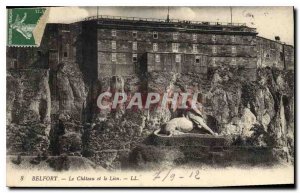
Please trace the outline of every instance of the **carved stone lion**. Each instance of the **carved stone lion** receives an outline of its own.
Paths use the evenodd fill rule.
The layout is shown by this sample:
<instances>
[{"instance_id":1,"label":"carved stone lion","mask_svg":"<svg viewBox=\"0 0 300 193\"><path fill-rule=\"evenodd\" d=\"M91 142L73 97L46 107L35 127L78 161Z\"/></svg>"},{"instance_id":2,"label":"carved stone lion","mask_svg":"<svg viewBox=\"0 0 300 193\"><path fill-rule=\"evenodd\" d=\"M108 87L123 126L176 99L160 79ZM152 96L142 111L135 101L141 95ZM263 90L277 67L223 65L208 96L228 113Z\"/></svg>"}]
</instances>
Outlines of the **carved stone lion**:
<instances>
[{"instance_id":1,"label":"carved stone lion","mask_svg":"<svg viewBox=\"0 0 300 193\"><path fill-rule=\"evenodd\" d=\"M179 117L181 118L175 118L170 120L170 121L163 125L161 129L160 130L159 134L172 135L176 135L184 133L189 133L193 128L193 122L188 119L184 117Z\"/></svg>"}]
</instances>

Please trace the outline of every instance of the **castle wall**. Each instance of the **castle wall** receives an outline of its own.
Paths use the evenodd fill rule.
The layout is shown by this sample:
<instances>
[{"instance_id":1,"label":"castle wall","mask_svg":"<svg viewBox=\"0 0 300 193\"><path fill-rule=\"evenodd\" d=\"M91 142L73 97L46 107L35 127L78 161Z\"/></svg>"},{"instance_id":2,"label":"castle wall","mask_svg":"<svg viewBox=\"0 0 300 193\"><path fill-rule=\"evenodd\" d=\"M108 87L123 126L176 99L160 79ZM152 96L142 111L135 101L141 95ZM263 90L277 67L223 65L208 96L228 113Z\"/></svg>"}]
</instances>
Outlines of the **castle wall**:
<instances>
[{"instance_id":1,"label":"castle wall","mask_svg":"<svg viewBox=\"0 0 300 193\"><path fill-rule=\"evenodd\" d=\"M257 56L258 60L257 63L257 67L274 67L282 70L283 69L294 69L294 49L292 46L288 45L282 43L277 41L271 40L261 37L257 37Z\"/></svg>"},{"instance_id":2,"label":"castle wall","mask_svg":"<svg viewBox=\"0 0 300 193\"><path fill-rule=\"evenodd\" d=\"M147 53L147 70L148 72L157 71L171 71L181 73L194 72L204 74L208 73L207 72L207 67L208 59L209 57L205 55L200 55L177 53ZM180 62L176 61L176 55L181 57L180 58ZM159 55L159 61L156 60L156 55ZM198 59L196 63L196 58Z\"/></svg>"},{"instance_id":3,"label":"castle wall","mask_svg":"<svg viewBox=\"0 0 300 193\"><path fill-rule=\"evenodd\" d=\"M102 77L112 75L129 75L134 73L135 71L135 65L132 60L132 53L126 52L117 52L116 55L116 61L112 62L112 54L109 52L98 52L98 77ZM138 58L142 57L139 53Z\"/></svg>"},{"instance_id":4,"label":"castle wall","mask_svg":"<svg viewBox=\"0 0 300 193\"><path fill-rule=\"evenodd\" d=\"M228 65L232 66L236 66L248 68L253 69L251 68L256 68L256 65L257 61L256 57L235 57L234 59L231 57L211 57L209 64L209 66L216 67L224 65L226 66Z\"/></svg>"},{"instance_id":5,"label":"castle wall","mask_svg":"<svg viewBox=\"0 0 300 193\"><path fill-rule=\"evenodd\" d=\"M289 45L284 45L284 52L285 62L285 66L287 70L294 70L295 66L294 55L294 47Z\"/></svg>"},{"instance_id":6,"label":"castle wall","mask_svg":"<svg viewBox=\"0 0 300 193\"><path fill-rule=\"evenodd\" d=\"M247 68L255 68L256 64L256 40L255 36L242 34L236 35L236 33L218 34L191 32L161 31L161 28L154 28L150 30L116 29L119 26L112 26L108 27L100 25L97 33L98 61L98 76L123 75L130 73L134 73L138 66L145 65L142 60L141 56L146 53L164 54L160 56L162 59L159 63L160 67L153 60L151 54L147 55L147 60L148 70L163 69L174 71L181 71L183 65L186 69L190 69L189 67L194 65L196 55L207 55L213 57L209 60L208 58L205 64L201 64L204 69L204 65L214 67L225 65L244 66ZM174 65L173 61L177 53L181 53L183 59L180 65ZM174 43L178 45L178 49L174 52ZM113 61L112 53L116 54L116 61ZM136 63L133 58L136 54L137 58ZM174 39L174 34L178 35Z\"/></svg>"}]
</instances>

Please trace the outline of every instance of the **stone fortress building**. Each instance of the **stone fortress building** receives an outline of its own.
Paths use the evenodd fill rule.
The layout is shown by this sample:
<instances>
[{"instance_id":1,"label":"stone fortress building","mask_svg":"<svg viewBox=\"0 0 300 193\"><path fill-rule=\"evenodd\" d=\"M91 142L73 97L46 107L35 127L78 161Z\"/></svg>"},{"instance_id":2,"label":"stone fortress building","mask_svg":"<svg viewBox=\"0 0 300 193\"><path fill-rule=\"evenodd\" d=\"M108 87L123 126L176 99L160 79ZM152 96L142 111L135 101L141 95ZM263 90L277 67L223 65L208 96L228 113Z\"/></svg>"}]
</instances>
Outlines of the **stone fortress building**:
<instances>
[{"instance_id":1,"label":"stone fortress building","mask_svg":"<svg viewBox=\"0 0 300 193\"><path fill-rule=\"evenodd\" d=\"M242 23L201 22L191 21L153 19L145 18L106 16L100 16L91 17L79 22L68 24L47 24L41 46L37 48L16 48L8 47L7 52L7 68L49 67L54 70L58 64L66 60L75 62L79 64L90 80L95 80L101 77L117 75L130 75L134 73L142 74L146 72L157 71L192 72L200 73L205 77L207 71L222 65L241 67L245 75L250 80L255 80L257 67L274 67L279 69L294 70L294 47L281 42L278 36L275 41L258 36L255 28L251 28Z\"/></svg>"}]
</instances>

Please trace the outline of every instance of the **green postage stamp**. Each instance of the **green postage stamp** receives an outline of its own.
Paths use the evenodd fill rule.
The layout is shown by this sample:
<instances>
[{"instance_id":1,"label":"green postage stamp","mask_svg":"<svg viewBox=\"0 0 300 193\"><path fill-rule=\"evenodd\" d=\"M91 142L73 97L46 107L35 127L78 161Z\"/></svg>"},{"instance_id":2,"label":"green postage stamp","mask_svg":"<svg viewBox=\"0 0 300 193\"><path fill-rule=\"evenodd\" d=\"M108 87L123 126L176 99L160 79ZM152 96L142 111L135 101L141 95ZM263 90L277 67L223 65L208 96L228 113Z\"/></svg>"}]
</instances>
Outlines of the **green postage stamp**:
<instances>
[{"instance_id":1,"label":"green postage stamp","mask_svg":"<svg viewBox=\"0 0 300 193\"><path fill-rule=\"evenodd\" d=\"M7 45L10 46L22 46L20 47L29 46L37 46L37 41L35 37L36 30L39 22L40 22L41 18L45 12L47 8L14 8L12 9L8 9L7 14L8 14L7 21L8 36L7 37Z\"/></svg>"}]
</instances>

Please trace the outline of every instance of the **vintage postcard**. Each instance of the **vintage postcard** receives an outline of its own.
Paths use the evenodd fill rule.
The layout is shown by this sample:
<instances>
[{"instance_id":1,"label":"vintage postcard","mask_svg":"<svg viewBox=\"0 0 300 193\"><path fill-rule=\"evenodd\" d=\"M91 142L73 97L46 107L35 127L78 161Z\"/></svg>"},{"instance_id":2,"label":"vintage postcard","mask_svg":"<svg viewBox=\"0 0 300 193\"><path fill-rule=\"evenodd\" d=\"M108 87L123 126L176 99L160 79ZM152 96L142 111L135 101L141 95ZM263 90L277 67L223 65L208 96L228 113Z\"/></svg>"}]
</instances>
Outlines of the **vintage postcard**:
<instances>
[{"instance_id":1,"label":"vintage postcard","mask_svg":"<svg viewBox=\"0 0 300 193\"><path fill-rule=\"evenodd\" d=\"M270 185L279 184L294 185L295 103L294 7L159 7L7 7L6 92L7 186L12 187L208 187Z\"/></svg>"}]
</instances>

